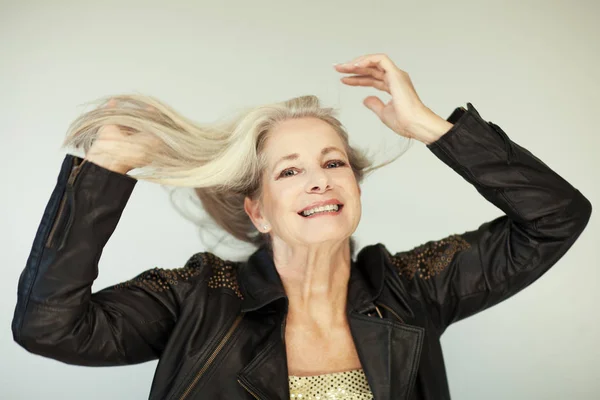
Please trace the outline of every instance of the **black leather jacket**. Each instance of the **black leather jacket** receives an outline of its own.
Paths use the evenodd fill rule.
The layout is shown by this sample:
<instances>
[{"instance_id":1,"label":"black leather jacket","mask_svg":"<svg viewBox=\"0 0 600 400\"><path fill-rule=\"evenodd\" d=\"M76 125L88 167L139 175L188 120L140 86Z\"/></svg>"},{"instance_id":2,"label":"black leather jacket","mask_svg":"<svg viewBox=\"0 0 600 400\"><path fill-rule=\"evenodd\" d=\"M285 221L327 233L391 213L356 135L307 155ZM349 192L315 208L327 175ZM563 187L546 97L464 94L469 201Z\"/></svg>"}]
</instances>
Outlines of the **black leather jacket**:
<instances>
[{"instance_id":1,"label":"black leather jacket","mask_svg":"<svg viewBox=\"0 0 600 400\"><path fill-rule=\"evenodd\" d=\"M181 269L149 269L132 280L92 293L91 288L103 248L114 231L137 180L67 154L36 235L30 255L18 285L18 299L12 325L14 340L28 351L67 363L88 366L126 365L159 359L149 399L289 399L284 330L287 300L273 262L266 249L259 249L245 262L225 261L208 252L193 255ZM349 285L347 316L357 351L375 399L422 399L441 400L450 398L439 337L450 324L499 303L534 282L564 255L586 226L591 213L591 204L582 194L525 149L512 142L498 126L484 121L469 102L467 110L458 107L447 120L455 124L451 131L429 147L434 154L474 186L488 200L507 214L482 225L476 230L427 243L409 251L392 254L381 244L364 247L353 260Z\"/></svg>"}]
</instances>

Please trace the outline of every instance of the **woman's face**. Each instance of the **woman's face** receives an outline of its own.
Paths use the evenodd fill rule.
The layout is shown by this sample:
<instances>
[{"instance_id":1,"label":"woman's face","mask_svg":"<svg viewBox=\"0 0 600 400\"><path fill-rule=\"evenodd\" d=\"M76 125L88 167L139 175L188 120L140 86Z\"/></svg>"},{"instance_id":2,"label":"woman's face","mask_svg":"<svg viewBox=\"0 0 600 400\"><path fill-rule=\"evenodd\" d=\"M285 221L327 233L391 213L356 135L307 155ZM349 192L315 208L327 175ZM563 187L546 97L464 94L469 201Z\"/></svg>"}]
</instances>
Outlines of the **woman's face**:
<instances>
[{"instance_id":1,"label":"woman's face","mask_svg":"<svg viewBox=\"0 0 600 400\"><path fill-rule=\"evenodd\" d=\"M254 203L254 212L249 212L255 224L264 232L261 225L268 224L270 232L287 243L305 245L329 241L338 242L349 237L357 228L361 215L360 189L350 166L342 139L328 123L316 118L304 118L284 121L270 131L263 150L267 160L266 168L263 174L262 195L262 204Z\"/></svg>"}]
</instances>

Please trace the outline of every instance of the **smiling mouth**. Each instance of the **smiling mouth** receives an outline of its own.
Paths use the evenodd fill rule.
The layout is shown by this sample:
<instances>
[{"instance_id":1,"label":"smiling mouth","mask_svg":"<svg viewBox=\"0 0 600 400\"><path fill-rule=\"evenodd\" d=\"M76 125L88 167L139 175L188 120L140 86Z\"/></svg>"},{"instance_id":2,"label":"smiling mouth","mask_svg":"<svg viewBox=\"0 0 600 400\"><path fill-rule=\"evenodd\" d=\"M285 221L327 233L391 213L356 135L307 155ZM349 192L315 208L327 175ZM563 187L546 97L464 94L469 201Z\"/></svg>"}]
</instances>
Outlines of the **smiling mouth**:
<instances>
[{"instance_id":1,"label":"smiling mouth","mask_svg":"<svg viewBox=\"0 0 600 400\"><path fill-rule=\"evenodd\" d=\"M341 204L334 205L317 208L316 210L298 212L298 216L299 215L304 218L311 218L319 216L328 215L336 215L340 213L343 207L342 203Z\"/></svg>"}]
</instances>

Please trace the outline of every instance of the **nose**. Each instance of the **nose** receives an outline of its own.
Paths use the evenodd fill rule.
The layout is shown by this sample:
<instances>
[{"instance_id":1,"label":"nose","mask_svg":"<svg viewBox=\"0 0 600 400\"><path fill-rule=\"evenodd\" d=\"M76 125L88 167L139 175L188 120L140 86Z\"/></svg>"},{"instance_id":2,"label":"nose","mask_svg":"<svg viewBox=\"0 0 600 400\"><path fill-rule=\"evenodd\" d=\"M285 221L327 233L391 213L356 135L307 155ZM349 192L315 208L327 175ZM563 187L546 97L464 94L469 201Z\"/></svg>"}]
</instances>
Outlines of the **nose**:
<instances>
[{"instance_id":1,"label":"nose","mask_svg":"<svg viewBox=\"0 0 600 400\"><path fill-rule=\"evenodd\" d=\"M329 179L329 175L323 169L319 169L310 174L307 183L307 192L314 193L322 193L327 191L331 189L331 187Z\"/></svg>"}]
</instances>

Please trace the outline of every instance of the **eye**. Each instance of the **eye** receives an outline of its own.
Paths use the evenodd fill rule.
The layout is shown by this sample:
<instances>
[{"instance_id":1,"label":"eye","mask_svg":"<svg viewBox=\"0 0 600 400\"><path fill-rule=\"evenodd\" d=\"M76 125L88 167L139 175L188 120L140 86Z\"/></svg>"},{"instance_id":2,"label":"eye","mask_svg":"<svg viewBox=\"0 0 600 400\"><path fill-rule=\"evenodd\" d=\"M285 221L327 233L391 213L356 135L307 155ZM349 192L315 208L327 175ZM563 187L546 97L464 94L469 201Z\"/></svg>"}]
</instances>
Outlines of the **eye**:
<instances>
[{"instance_id":1,"label":"eye","mask_svg":"<svg viewBox=\"0 0 600 400\"><path fill-rule=\"evenodd\" d=\"M327 169L336 168L342 167L346 165L347 165L344 161L338 160L333 160L329 161L325 164ZM291 177L297 174L297 170L294 168L288 168L284 170L279 174L279 178ZM333 164L333 167L329 167L332 166Z\"/></svg>"},{"instance_id":2,"label":"eye","mask_svg":"<svg viewBox=\"0 0 600 400\"><path fill-rule=\"evenodd\" d=\"M325 165L329 166L333 164L338 166L333 168L335 168L347 165L346 164L344 161L338 160L332 160L326 163L328 164Z\"/></svg>"},{"instance_id":3,"label":"eye","mask_svg":"<svg viewBox=\"0 0 600 400\"><path fill-rule=\"evenodd\" d=\"M287 168L289 169L284 169L280 174L279 176L280 178L292 176L296 175L293 172L295 172L295 169L291 168ZM291 171L292 173L290 174Z\"/></svg>"}]
</instances>

